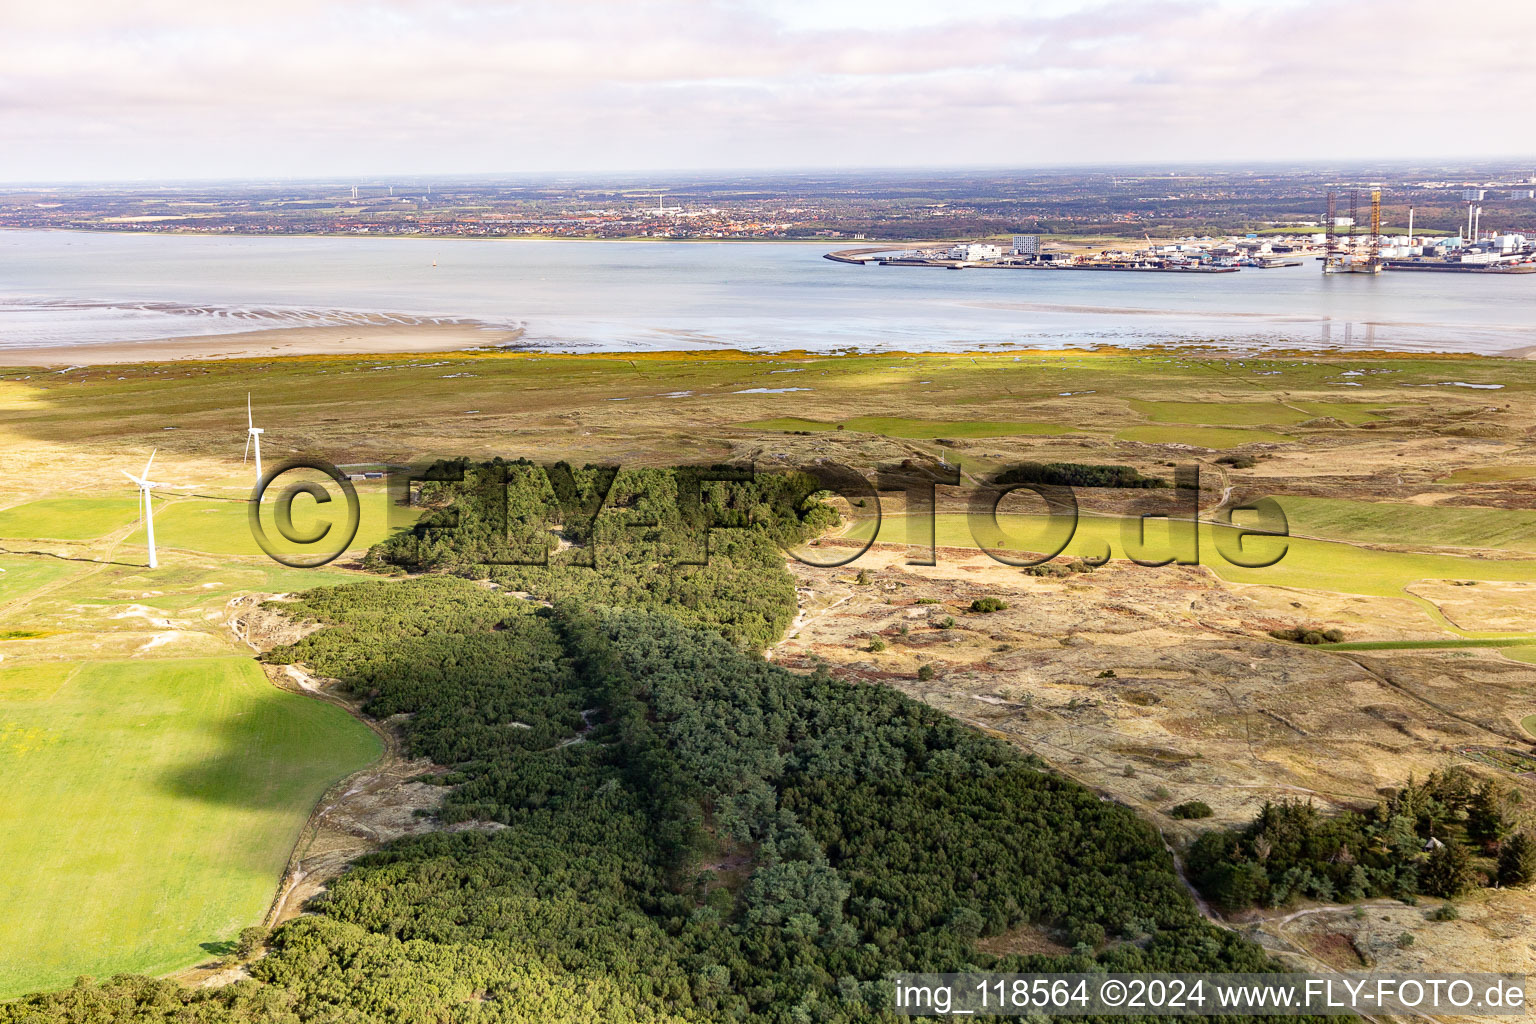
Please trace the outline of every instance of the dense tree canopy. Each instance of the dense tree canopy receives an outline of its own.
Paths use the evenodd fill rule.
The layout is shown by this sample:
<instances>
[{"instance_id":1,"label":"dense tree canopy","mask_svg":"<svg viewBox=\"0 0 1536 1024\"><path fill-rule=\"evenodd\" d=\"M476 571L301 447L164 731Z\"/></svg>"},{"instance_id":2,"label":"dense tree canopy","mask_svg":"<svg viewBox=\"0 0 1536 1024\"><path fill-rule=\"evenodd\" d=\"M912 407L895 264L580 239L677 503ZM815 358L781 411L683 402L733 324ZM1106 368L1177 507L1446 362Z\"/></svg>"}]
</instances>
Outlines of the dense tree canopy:
<instances>
[{"instance_id":1,"label":"dense tree canopy","mask_svg":"<svg viewBox=\"0 0 1536 1024\"><path fill-rule=\"evenodd\" d=\"M1279 906L1301 898L1350 902L1372 897L1455 896L1498 875L1497 861L1519 858L1530 840L1515 831L1517 793L1488 780L1478 784L1464 769L1453 768L1409 784L1368 811L1328 815L1302 800L1266 803L1252 823L1241 829L1206 832L1192 847L1187 864L1205 894L1231 910L1256 905ZM1517 852L1501 854L1502 844ZM1511 868L1509 880L1521 876Z\"/></svg>"},{"instance_id":2,"label":"dense tree canopy","mask_svg":"<svg viewBox=\"0 0 1536 1024\"><path fill-rule=\"evenodd\" d=\"M1145 475L1133 467L1122 465L1023 462L1012 465L999 476L997 483L1001 485L1030 483L1061 486L1146 489L1165 488L1171 486L1167 480Z\"/></svg>"},{"instance_id":3,"label":"dense tree canopy","mask_svg":"<svg viewBox=\"0 0 1536 1024\"><path fill-rule=\"evenodd\" d=\"M755 472L740 466L690 467L678 469L548 466L498 460L487 464L441 463L431 468L418 498L427 510L414 529L396 535L370 551L367 564L376 568L446 571L471 578L487 579L550 601L573 601L588 607L664 608L686 622L713 629L742 646L761 649L781 635L793 617L796 596L780 550L819 534L838 521L835 511L813 499L821 484L802 473Z\"/></svg>"}]
</instances>

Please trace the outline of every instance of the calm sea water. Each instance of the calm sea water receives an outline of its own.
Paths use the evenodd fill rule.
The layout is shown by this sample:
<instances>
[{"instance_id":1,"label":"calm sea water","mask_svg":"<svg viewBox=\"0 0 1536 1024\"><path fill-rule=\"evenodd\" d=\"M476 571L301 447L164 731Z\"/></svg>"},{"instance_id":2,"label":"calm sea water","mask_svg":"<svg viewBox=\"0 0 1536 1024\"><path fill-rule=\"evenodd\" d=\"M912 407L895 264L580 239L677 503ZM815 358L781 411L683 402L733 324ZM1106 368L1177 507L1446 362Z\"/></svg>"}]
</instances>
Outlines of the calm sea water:
<instances>
[{"instance_id":1,"label":"calm sea water","mask_svg":"<svg viewBox=\"0 0 1536 1024\"><path fill-rule=\"evenodd\" d=\"M124 342L387 317L403 321L466 320L494 327L524 327L529 343L561 350L712 348L779 349L942 349L1215 341L1241 347L1388 348L1496 353L1536 344L1536 275L1501 277L1424 274L1325 277L1311 260L1302 267L1208 275L858 267L825 261L823 245L678 242L558 242L336 238L275 238L0 231L0 347Z\"/></svg>"}]
</instances>

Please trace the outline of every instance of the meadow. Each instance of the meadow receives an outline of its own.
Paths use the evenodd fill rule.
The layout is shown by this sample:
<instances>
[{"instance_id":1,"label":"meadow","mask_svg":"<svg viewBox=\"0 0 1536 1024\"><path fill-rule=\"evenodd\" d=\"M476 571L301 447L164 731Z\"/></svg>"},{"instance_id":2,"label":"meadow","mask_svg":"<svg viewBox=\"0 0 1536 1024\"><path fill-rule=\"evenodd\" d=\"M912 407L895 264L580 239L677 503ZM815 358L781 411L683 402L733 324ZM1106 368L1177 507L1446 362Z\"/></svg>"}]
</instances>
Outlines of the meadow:
<instances>
[{"instance_id":1,"label":"meadow","mask_svg":"<svg viewBox=\"0 0 1536 1024\"><path fill-rule=\"evenodd\" d=\"M1281 442L1293 440L1292 436L1257 428L1201 426L1195 425L1143 425L1128 427L1116 432L1115 439L1160 444L1191 445L1215 449L1227 449L1260 442Z\"/></svg>"},{"instance_id":2,"label":"meadow","mask_svg":"<svg viewBox=\"0 0 1536 1024\"><path fill-rule=\"evenodd\" d=\"M29 502L0 510L0 538L43 540L90 540L104 536L135 521L139 515L138 500L132 497L74 497L52 498ZM124 479L124 489L131 491L131 485Z\"/></svg>"},{"instance_id":3,"label":"meadow","mask_svg":"<svg viewBox=\"0 0 1536 1024\"><path fill-rule=\"evenodd\" d=\"M1536 465L1504 465L1469 467L1461 469L1438 479L1442 483L1493 483L1524 480L1536 478Z\"/></svg>"},{"instance_id":4,"label":"meadow","mask_svg":"<svg viewBox=\"0 0 1536 1024\"><path fill-rule=\"evenodd\" d=\"M0 998L67 984L79 973L106 975L125 970L158 973L195 963L262 915L307 813L327 786L376 759L382 748L372 731L337 707L277 690L248 657L21 664L0 669L0 773L7 781L6 809L0 837Z\"/></svg>"},{"instance_id":5,"label":"meadow","mask_svg":"<svg viewBox=\"0 0 1536 1024\"><path fill-rule=\"evenodd\" d=\"M675 446L719 438L721 428L817 431L825 424L901 437L1037 436L1083 431L1149 442L1240 444L1285 436L1262 426L1288 426L1315 415L1372 425L1384 410L1481 401L1487 396L1434 386L1448 379L1500 381L1506 398L1536 385L1536 368L1515 360L1468 361L1431 358L1233 358L1216 354L1106 351L987 354L753 355L725 352L555 356L530 353L445 353L429 356L319 357L74 369L37 381L0 380L0 399L15 433L56 443L99 440L99 423L113 423L109 447L132 445L137 467L151 444L164 445L165 457L195 455L238 461L243 444L247 390L268 427L269 458L286 449L326 452L337 462L397 458L411 450L450 455L445 446L457 443L464 455L526 455L530 446L557 439L565 457L614 456L612 438L587 439L568 428L573 419L669 433ZM1361 381L1357 402L1333 399L1342 385ZM1178 425L1233 432L1193 435ZM900 408L901 416L874 416L871 410Z\"/></svg>"},{"instance_id":6,"label":"meadow","mask_svg":"<svg viewBox=\"0 0 1536 1024\"><path fill-rule=\"evenodd\" d=\"M176 500L157 510L155 517L156 542L159 549L177 548L211 554L263 559L267 558L252 534L248 519L250 502L233 497L228 500ZM384 488L370 487L358 489L360 516L358 532L348 549L363 550L383 539L390 530L392 518L397 527L413 521L419 512L411 509L390 509ZM294 528L303 534L328 524L339 531L345 523L345 509L338 500L323 508L304 496L295 500L292 507ZM286 542L274 527L269 497L263 504L263 526L279 552L304 552L305 548ZM145 533L141 527L130 534L125 543L139 548L145 544Z\"/></svg>"},{"instance_id":7,"label":"meadow","mask_svg":"<svg viewBox=\"0 0 1536 1024\"><path fill-rule=\"evenodd\" d=\"M1234 541L1231 528L1203 522L1199 525L1200 563L1228 582L1304 588L1377 597L1410 597L1403 588L1425 579L1536 582L1536 559L1472 559L1449 554L1382 550L1338 542L1295 537L1285 539L1286 551L1276 564L1253 569L1229 562L1218 548L1218 540ZM1107 551L1118 559L1127 558L1126 529L1137 521L1120 517L1083 515L1062 555L1100 559ZM1060 536L1042 515L998 514L999 533L982 527L981 538L990 548L1023 552L1038 551ZM936 544L941 547L980 548L966 514L941 512L934 517ZM1136 553L1145 558L1166 557L1169 526L1165 521L1153 521L1146 526L1146 547ZM884 543L908 543L910 525L906 515L887 515L881 521L878 540ZM1278 539L1256 538L1243 542L1249 558L1277 551Z\"/></svg>"},{"instance_id":8,"label":"meadow","mask_svg":"<svg viewBox=\"0 0 1536 1024\"><path fill-rule=\"evenodd\" d=\"M1210 426L1251 426L1296 424L1311 418L1329 417L1351 424L1368 422L1390 406L1382 403L1253 401L1228 403L1203 401L1148 401L1131 399L1128 404L1154 423L1176 423Z\"/></svg>"},{"instance_id":9,"label":"meadow","mask_svg":"<svg viewBox=\"0 0 1536 1024\"><path fill-rule=\"evenodd\" d=\"M356 575L331 567L315 571L284 568L263 555L251 537L239 478L203 486L230 493L229 500L173 497L157 502L156 531L161 565L147 569L133 497L47 496L0 511L0 543L24 551L0 556L0 773L7 781L6 811L0 824L0 999L70 983L78 974L164 973L207 960L265 913L293 845L315 801L330 784L375 760L382 748L374 732L340 708L275 688L224 626L226 602L240 594L286 592ZM384 536L389 524L383 489L361 486L360 548ZM305 498L295 503L295 525L305 529L319 518ZM34 542L54 554L26 552Z\"/></svg>"},{"instance_id":10,"label":"meadow","mask_svg":"<svg viewBox=\"0 0 1536 1024\"><path fill-rule=\"evenodd\" d=\"M734 424L742 429L788 431L812 431L847 430L908 439L934 439L946 437L980 438L1018 436L1047 436L1073 433L1072 427L1052 423L1005 421L938 421L886 416L876 417L866 416L852 418L836 423L790 417L785 417Z\"/></svg>"},{"instance_id":11,"label":"meadow","mask_svg":"<svg viewBox=\"0 0 1536 1024\"><path fill-rule=\"evenodd\" d=\"M24 597L38 589L65 578L73 572L80 571L80 567L63 560L45 560L34 557L11 555L0 555L0 607Z\"/></svg>"},{"instance_id":12,"label":"meadow","mask_svg":"<svg viewBox=\"0 0 1536 1024\"><path fill-rule=\"evenodd\" d=\"M1536 509L1513 509L1422 505L1394 502L1373 502L1301 496L1282 496L1279 500L1294 533L1323 538L1378 544L1400 544L1407 542L1449 547L1497 549L1536 555Z\"/></svg>"}]
</instances>

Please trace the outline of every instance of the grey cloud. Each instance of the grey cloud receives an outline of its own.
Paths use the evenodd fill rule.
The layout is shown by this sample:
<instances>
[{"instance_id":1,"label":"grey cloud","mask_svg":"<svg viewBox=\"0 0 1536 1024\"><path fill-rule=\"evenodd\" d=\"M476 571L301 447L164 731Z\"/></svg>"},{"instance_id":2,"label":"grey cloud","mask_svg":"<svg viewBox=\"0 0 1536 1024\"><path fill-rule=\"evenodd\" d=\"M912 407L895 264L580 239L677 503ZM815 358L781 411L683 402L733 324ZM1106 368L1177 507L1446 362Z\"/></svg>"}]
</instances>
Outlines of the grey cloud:
<instances>
[{"instance_id":1,"label":"grey cloud","mask_svg":"<svg viewBox=\"0 0 1536 1024\"><path fill-rule=\"evenodd\" d=\"M882 24L804 31L762 6L704 0L547 3L268 0L257 6L149 0L129 5L93 2L7 7L0 15L0 134L27 144L0 154L0 177L97 174L82 162L86 144L112 143L125 174L169 174L193 159L201 173L312 173L382 161L380 171L559 169L563 167L808 164L847 158L895 163L1289 156L1323 156L1341 121L1351 122L1350 146L1402 147L1404 135L1486 138L1488 151L1509 150L1497 133L1523 121L1533 73L1525 46L1536 28L1536 7L1513 0L1487 0L1474 19L1430 0L1213 2L1085 3L1072 12L1011 13L962 7L937 24ZM273 138L306 140L297 154ZM1034 140L1056 139L1049 155Z\"/></svg>"}]
</instances>

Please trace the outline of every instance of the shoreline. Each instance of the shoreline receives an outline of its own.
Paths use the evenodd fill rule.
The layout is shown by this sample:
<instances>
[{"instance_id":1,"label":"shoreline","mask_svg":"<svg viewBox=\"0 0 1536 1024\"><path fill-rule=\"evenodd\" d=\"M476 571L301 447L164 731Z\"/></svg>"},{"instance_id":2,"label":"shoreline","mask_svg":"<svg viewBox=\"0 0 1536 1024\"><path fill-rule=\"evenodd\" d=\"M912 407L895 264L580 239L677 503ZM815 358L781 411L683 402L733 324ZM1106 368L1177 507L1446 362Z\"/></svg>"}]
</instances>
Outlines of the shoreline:
<instances>
[{"instance_id":1,"label":"shoreline","mask_svg":"<svg viewBox=\"0 0 1536 1024\"><path fill-rule=\"evenodd\" d=\"M1223 355L1248 359L1536 360L1536 344L1488 354L1471 352L1293 348L1255 349L1221 342L1193 340L1177 344L1067 346L1059 348L810 350L806 349L760 350L737 348L668 349L564 349L527 340L523 328L496 328L473 324L373 324L280 327L130 342L0 348L0 367L8 371L78 367L263 360L303 357L386 357L452 353L474 357L529 355L548 357L645 360L664 359L812 359L850 357L937 357L994 359L1018 356L1131 356L1139 354L1207 358Z\"/></svg>"},{"instance_id":2,"label":"shoreline","mask_svg":"<svg viewBox=\"0 0 1536 1024\"><path fill-rule=\"evenodd\" d=\"M307 356L381 356L465 351L483 348L503 348L517 343L524 337L522 328L498 329L465 324L373 324L367 325L277 327L238 332L158 339L138 342L110 342L95 344L0 348L0 366L10 368L124 365L159 363L265 359Z\"/></svg>"},{"instance_id":3,"label":"shoreline","mask_svg":"<svg viewBox=\"0 0 1536 1024\"><path fill-rule=\"evenodd\" d=\"M482 235L389 233L236 231L232 230L204 231L190 229L176 230L160 230L12 225L0 225L0 232L51 232L96 235L142 235L183 237L288 238L319 238L367 240L388 239L435 241L615 242L630 243L731 243L824 246L838 239L816 238L693 237L622 236L618 237L547 235ZM953 244L962 240L957 239L885 239L871 240L891 242L891 246Z\"/></svg>"},{"instance_id":4,"label":"shoreline","mask_svg":"<svg viewBox=\"0 0 1536 1024\"><path fill-rule=\"evenodd\" d=\"M913 246L944 246L979 240L1004 242L1010 237L1009 233L974 236L869 238L865 239L814 237L796 238L730 237L661 237L645 235L629 235L616 237L518 234L514 235L486 235L330 232L291 232L177 229L158 230L154 229L17 225L0 225L0 232L49 232L94 235L139 235L181 237L281 238L441 241L581 242L594 243L604 242L666 244L705 243L815 246L824 249L831 244L856 242L855 248L867 247L872 251L885 251ZM1064 247L1092 251L1096 246L1141 243L1146 239L1141 235L1066 235L1041 233L1040 238ZM1180 242L1187 236L1171 235L1154 237L1153 242Z\"/></svg>"}]
</instances>

